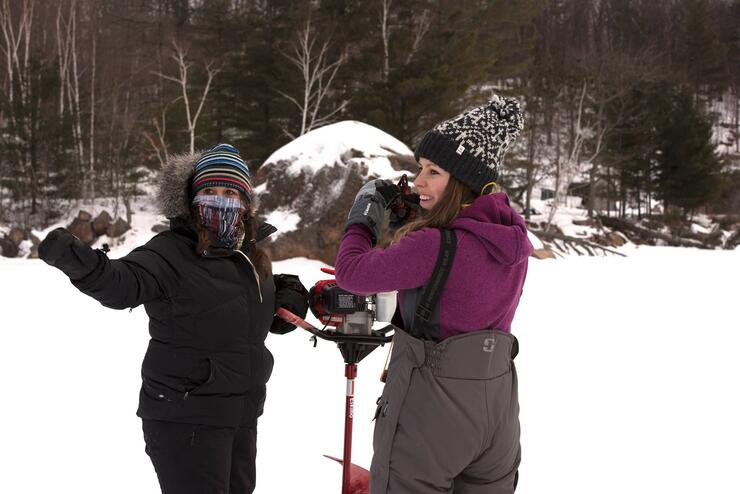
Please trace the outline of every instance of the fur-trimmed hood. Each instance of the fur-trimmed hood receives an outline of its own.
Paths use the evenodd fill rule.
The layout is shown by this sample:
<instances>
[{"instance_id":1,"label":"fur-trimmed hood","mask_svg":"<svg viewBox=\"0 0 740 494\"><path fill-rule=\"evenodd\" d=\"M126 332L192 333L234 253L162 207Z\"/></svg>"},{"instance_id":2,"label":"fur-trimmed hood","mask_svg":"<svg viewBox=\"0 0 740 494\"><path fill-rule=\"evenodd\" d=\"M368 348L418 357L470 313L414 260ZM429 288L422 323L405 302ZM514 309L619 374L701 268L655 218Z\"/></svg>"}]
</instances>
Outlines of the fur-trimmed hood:
<instances>
[{"instance_id":1,"label":"fur-trimmed hood","mask_svg":"<svg viewBox=\"0 0 740 494\"><path fill-rule=\"evenodd\" d=\"M158 187L156 200L160 212L167 218L191 218L190 210L192 198L190 187L194 170L194 166L200 154L186 153L170 156L167 162L161 168L157 182Z\"/></svg>"},{"instance_id":2,"label":"fur-trimmed hood","mask_svg":"<svg viewBox=\"0 0 740 494\"><path fill-rule=\"evenodd\" d=\"M159 211L167 218L191 218L190 207L191 209L192 194L190 190L195 165L202 154L202 150L195 153L178 154L170 156L167 162L162 165L157 182L157 195L156 200ZM250 208L253 215L258 206L257 198L253 197Z\"/></svg>"}]
</instances>

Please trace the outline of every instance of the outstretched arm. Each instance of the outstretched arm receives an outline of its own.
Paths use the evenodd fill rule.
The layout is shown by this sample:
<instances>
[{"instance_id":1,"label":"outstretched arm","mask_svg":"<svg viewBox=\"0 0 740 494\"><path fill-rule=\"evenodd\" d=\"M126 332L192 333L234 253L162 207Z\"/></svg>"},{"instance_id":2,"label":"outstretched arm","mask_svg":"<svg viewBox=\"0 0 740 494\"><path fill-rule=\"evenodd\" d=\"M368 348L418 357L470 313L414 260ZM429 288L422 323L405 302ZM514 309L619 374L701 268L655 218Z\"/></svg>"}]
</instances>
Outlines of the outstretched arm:
<instances>
[{"instance_id":1,"label":"outstretched arm","mask_svg":"<svg viewBox=\"0 0 740 494\"><path fill-rule=\"evenodd\" d=\"M165 259L149 244L138 248L120 260L110 260L101 250L94 250L65 229L59 228L49 234L39 247L39 257L47 263L59 269L66 274L79 290L101 302L104 306L116 309L133 307L168 295L166 288L174 279L174 272Z\"/></svg>"}]
</instances>

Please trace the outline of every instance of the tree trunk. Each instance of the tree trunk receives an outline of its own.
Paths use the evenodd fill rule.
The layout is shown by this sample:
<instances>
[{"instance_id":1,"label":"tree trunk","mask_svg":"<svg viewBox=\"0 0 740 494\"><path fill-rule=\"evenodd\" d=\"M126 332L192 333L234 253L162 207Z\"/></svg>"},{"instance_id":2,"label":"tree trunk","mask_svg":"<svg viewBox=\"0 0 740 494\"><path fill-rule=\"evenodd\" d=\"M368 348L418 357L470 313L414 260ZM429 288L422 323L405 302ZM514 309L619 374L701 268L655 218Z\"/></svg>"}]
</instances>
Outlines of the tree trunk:
<instances>
[{"instance_id":1,"label":"tree trunk","mask_svg":"<svg viewBox=\"0 0 740 494\"><path fill-rule=\"evenodd\" d=\"M593 218L595 200L596 196L596 169L597 167L595 163L592 163L591 169L589 173L589 184L588 207L588 217Z\"/></svg>"},{"instance_id":2,"label":"tree trunk","mask_svg":"<svg viewBox=\"0 0 740 494\"><path fill-rule=\"evenodd\" d=\"M93 31L92 38L92 49L91 72L90 105L89 152L90 197L91 205L94 201L96 196L95 181L95 148L94 144L95 130L95 88L96 66L96 36L95 31Z\"/></svg>"},{"instance_id":3,"label":"tree trunk","mask_svg":"<svg viewBox=\"0 0 740 494\"><path fill-rule=\"evenodd\" d=\"M536 117L532 115L530 126L530 130L528 142L528 159L526 171L526 181L527 179L525 202L525 218L529 221L531 214L531 197L533 186L534 166L536 139Z\"/></svg>"}]
</instances>

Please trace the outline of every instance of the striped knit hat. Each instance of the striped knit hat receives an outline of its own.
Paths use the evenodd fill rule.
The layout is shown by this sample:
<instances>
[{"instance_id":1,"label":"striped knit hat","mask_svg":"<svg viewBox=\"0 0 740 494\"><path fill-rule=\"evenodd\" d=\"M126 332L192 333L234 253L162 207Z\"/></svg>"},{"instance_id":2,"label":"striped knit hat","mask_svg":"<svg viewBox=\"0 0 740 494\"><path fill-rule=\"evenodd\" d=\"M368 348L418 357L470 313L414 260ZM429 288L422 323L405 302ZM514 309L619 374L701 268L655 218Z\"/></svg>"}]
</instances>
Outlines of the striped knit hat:
<instances>
[{"instance_id":1,"label":"striped knit hat","mask_svg":"<svg viewBox=\"0 0 740 494\"><path fill-rule=\"evenodd\" d=\"M233 188L243 193L250 202L252 201L252 192L251 175L247 165L241 157L238 150L229 144L219 144L201 155L195 166L192 187L193 194L207 187L219 186Z\"/></svg>"},{"instance_id":2,"label":"striped knit hat","mask_svg":"<svg viewBox=\"0 0 740 494\"><path fill-rule=\"evenodd\" d=\"M450 173L476 193L484 194L491 189L495 190L495 182L498 178L504 155L523 127L523 117L517 99L498 96L494 96L487 104L470 110L437 125L425 134L415 152L415 159L427 158Z\"/></svg>"}]
</instances>

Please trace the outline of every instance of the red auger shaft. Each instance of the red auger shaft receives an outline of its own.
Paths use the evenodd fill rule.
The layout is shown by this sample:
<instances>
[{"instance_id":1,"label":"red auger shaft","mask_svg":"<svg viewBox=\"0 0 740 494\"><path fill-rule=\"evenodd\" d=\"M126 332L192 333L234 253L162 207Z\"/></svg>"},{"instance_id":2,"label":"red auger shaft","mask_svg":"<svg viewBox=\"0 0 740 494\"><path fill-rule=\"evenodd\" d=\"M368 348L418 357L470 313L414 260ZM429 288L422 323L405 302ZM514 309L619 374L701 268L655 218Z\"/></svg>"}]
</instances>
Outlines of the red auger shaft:
<instances>
[{"instance_id":1,"label":"red auger shaft","mask_svg":"<svg viewBox=\"0 0 740 494\"><path fill-rule=\"evenodd\" d=\"M347 379L346 401L345 414L344 448L343 465L342 494L350 494L350 475L351 459L352 437L354 402L354 381L357 375L357 364L345 364L345 375Z\"/></svg>"}]
</instances>

